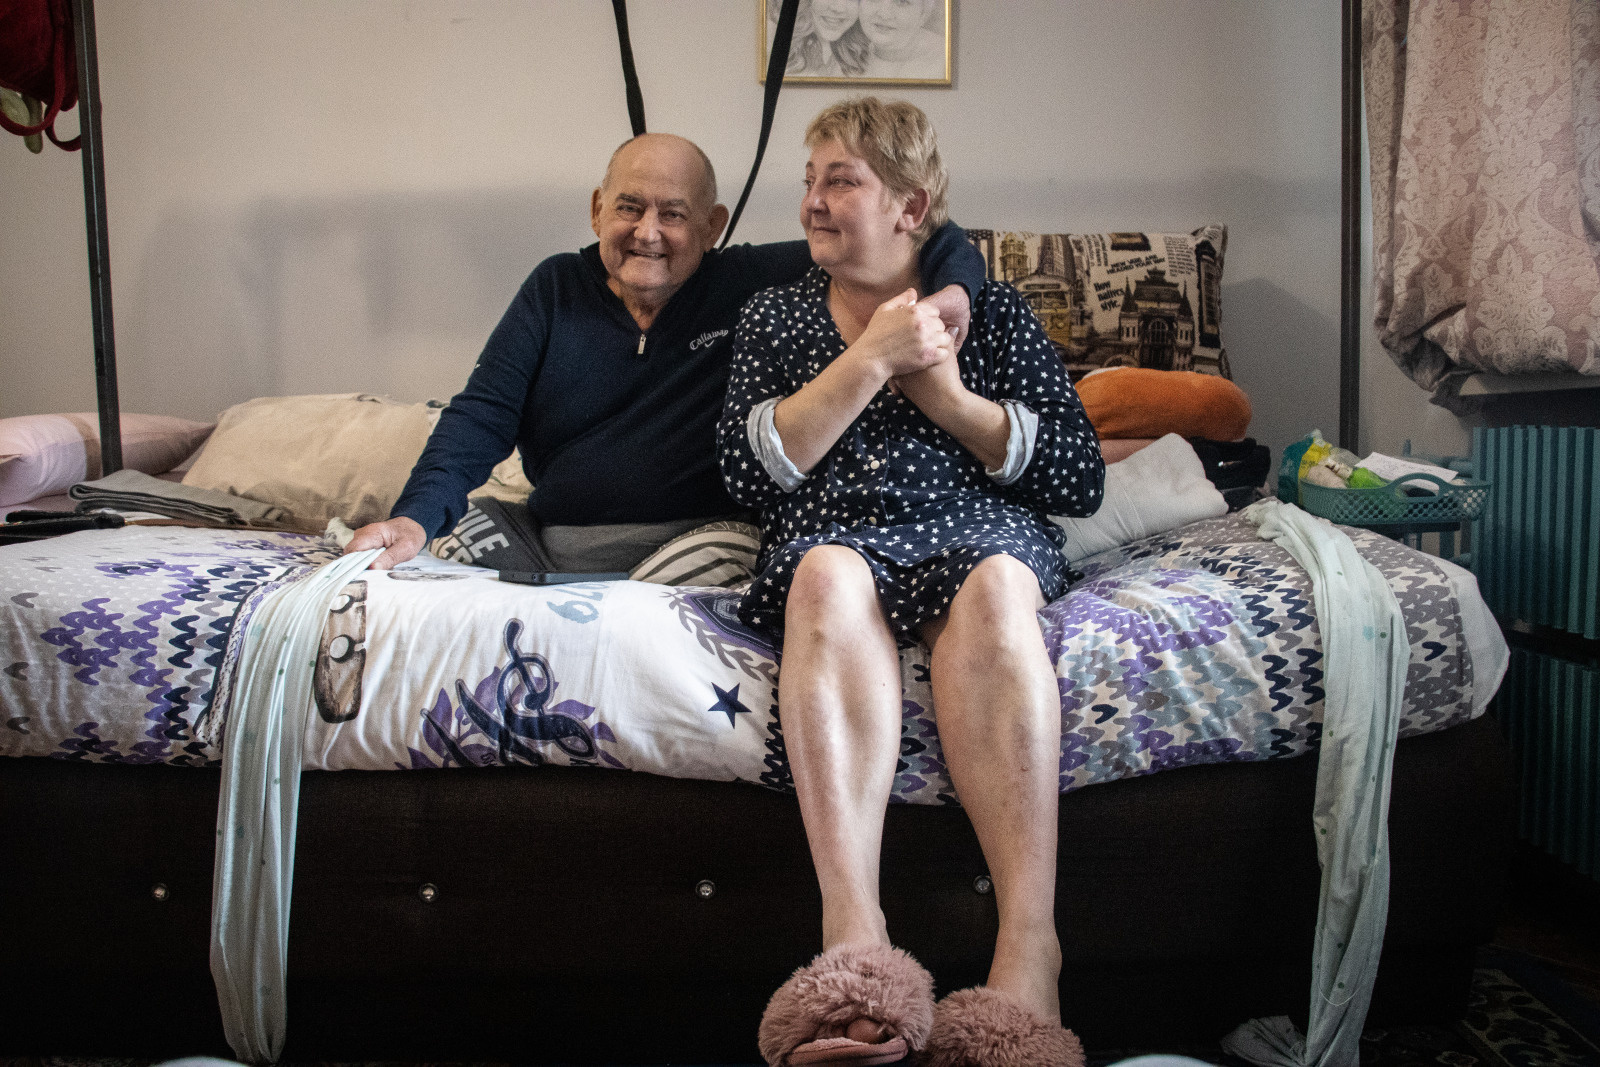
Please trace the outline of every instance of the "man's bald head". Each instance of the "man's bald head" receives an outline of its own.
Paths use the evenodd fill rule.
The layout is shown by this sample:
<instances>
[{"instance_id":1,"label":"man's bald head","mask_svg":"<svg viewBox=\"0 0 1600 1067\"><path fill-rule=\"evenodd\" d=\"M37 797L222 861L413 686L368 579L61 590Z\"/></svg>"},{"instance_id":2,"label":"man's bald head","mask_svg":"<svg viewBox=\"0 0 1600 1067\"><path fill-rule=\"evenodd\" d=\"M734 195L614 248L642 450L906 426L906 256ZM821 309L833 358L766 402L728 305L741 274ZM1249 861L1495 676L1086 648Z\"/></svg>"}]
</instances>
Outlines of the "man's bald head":
<instances>
[{"instance_id":1,"label":"man's bald head","mask_svg":"<svg viewBox=\"0 0 1600 1067\"><path fill-rule=\"evenodd\" d=\"M645 329L658 309L692 276L727 224L728 209L717 203L714 170L703 152L684 138L663 134L643 134L624 143L613 154L601 185L591 196L591 221L609 285Z\"/></svg>"},{"instance_id":2,"label":"man's bald head","mask_svg":"<svg viewBox=\"0 0 1600 1067\"><path fill-rule=\"evenodd\" d=\"M708 156L693 142L677 135L658 133L645 133L633 137L619 145L610 158L600 188L604 191L610 186L619 164L640 151L660 156L663 163L675 162L697 164L700 172L695 181L697 199L702 209L708 209L717 203L717 184L713 166Z\"/></svg>"}]
</instances>

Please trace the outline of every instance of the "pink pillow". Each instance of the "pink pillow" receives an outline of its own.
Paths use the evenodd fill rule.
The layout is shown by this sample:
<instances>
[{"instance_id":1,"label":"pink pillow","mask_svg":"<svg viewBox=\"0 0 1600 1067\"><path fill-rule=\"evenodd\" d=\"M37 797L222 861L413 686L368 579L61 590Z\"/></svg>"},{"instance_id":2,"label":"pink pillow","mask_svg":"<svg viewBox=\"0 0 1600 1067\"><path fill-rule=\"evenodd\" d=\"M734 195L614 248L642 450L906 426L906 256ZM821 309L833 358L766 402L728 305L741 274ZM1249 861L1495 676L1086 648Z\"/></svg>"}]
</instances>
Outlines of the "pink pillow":
<instances>
[{"instance_id":1,"label":"pink pillow","mask_svg":"<svg viewBox=\"0 0 1600 1067\"><path fill-rule=\"evenodd\" d=\"M0 419L0 507L64 492L75 483L100 477L100 446L96 413L74 413L24 416ZM124 467L154 475L165 473L186 460L210 435L214 425L175 417L124 413L120 418Z\"/></svg>"}]
</instances>

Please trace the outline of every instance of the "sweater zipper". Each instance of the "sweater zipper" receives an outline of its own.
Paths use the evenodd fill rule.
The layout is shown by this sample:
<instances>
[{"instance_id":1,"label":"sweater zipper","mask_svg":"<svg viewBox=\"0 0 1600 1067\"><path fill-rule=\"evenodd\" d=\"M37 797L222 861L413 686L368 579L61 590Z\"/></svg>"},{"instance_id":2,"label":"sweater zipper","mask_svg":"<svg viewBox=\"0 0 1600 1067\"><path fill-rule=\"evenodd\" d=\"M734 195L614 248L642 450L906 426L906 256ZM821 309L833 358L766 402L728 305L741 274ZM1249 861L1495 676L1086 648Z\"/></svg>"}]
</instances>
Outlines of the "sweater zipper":
<instances>
[{"instance_id":1,"label":"sweater zipper","mask_svg":"<svg viewBox=\"0 0 1600 1067\"><path fill-rule=\"evenodd\" d=\"M647 337L646 333L641 332L636 355L643 356L645 351Z\"/></svg>"}]
</instances>

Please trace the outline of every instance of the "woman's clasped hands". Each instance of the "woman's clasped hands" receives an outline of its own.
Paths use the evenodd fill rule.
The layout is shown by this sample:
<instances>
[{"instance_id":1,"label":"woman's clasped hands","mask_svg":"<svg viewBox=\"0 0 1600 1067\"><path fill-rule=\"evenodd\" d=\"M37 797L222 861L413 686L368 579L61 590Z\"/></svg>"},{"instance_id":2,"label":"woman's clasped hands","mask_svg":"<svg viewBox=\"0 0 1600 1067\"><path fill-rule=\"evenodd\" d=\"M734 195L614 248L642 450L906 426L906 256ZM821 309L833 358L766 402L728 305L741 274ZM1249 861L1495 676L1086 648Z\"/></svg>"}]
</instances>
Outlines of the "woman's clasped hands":
<instances>
[{"instance_id":1,"label":"woman's clasped hands","mask_svg":"<svg viewBox=\"0 0 1600 1067\"><path fill-rule=\"evenodd\" d=\"M959 398L966 390L960 378L956 335L947 329L939 310L931 300L918 300L914 289L909 289L879 306L853 348L858 357L867 360L891 392L900 393L930 416Z\"/></svg>"}]
</instances>

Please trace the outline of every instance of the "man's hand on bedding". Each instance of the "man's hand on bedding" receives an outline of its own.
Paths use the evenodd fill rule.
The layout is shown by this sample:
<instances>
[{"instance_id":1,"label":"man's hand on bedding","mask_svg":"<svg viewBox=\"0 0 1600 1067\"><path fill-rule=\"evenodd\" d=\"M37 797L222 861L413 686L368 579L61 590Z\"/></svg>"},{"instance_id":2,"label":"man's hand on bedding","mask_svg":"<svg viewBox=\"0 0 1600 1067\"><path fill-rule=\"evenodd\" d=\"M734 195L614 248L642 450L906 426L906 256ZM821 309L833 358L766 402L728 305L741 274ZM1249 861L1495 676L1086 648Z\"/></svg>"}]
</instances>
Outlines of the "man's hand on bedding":
<instances>
[{"instance_id":1,"label":"man's hand on bedding","mask_svg":"<svg viewBox=\"0 0 1600 1067\"><path fill-rule=\"evenodd\" d=\"M414 519L399 517L385 521L369 524L357 529L344 550L344 554L377 548L386 549L372 563L368 569L388 570L415 557L427 543L426 531Z\"/></svg>"},{"instance_id":2,"label":"man's hand on bedding","mask_svg":"<svg viewBox=\"0 0 1600 1067\"><path fill-rule=\"evenodd\" d=\"M967 335L970 326L971 308L969 296L963 286L952 284L924 298L921 302L931 306L937 311L946 329L952 335L954 351L958 352Z\"/></svg>"}]
</instances>

